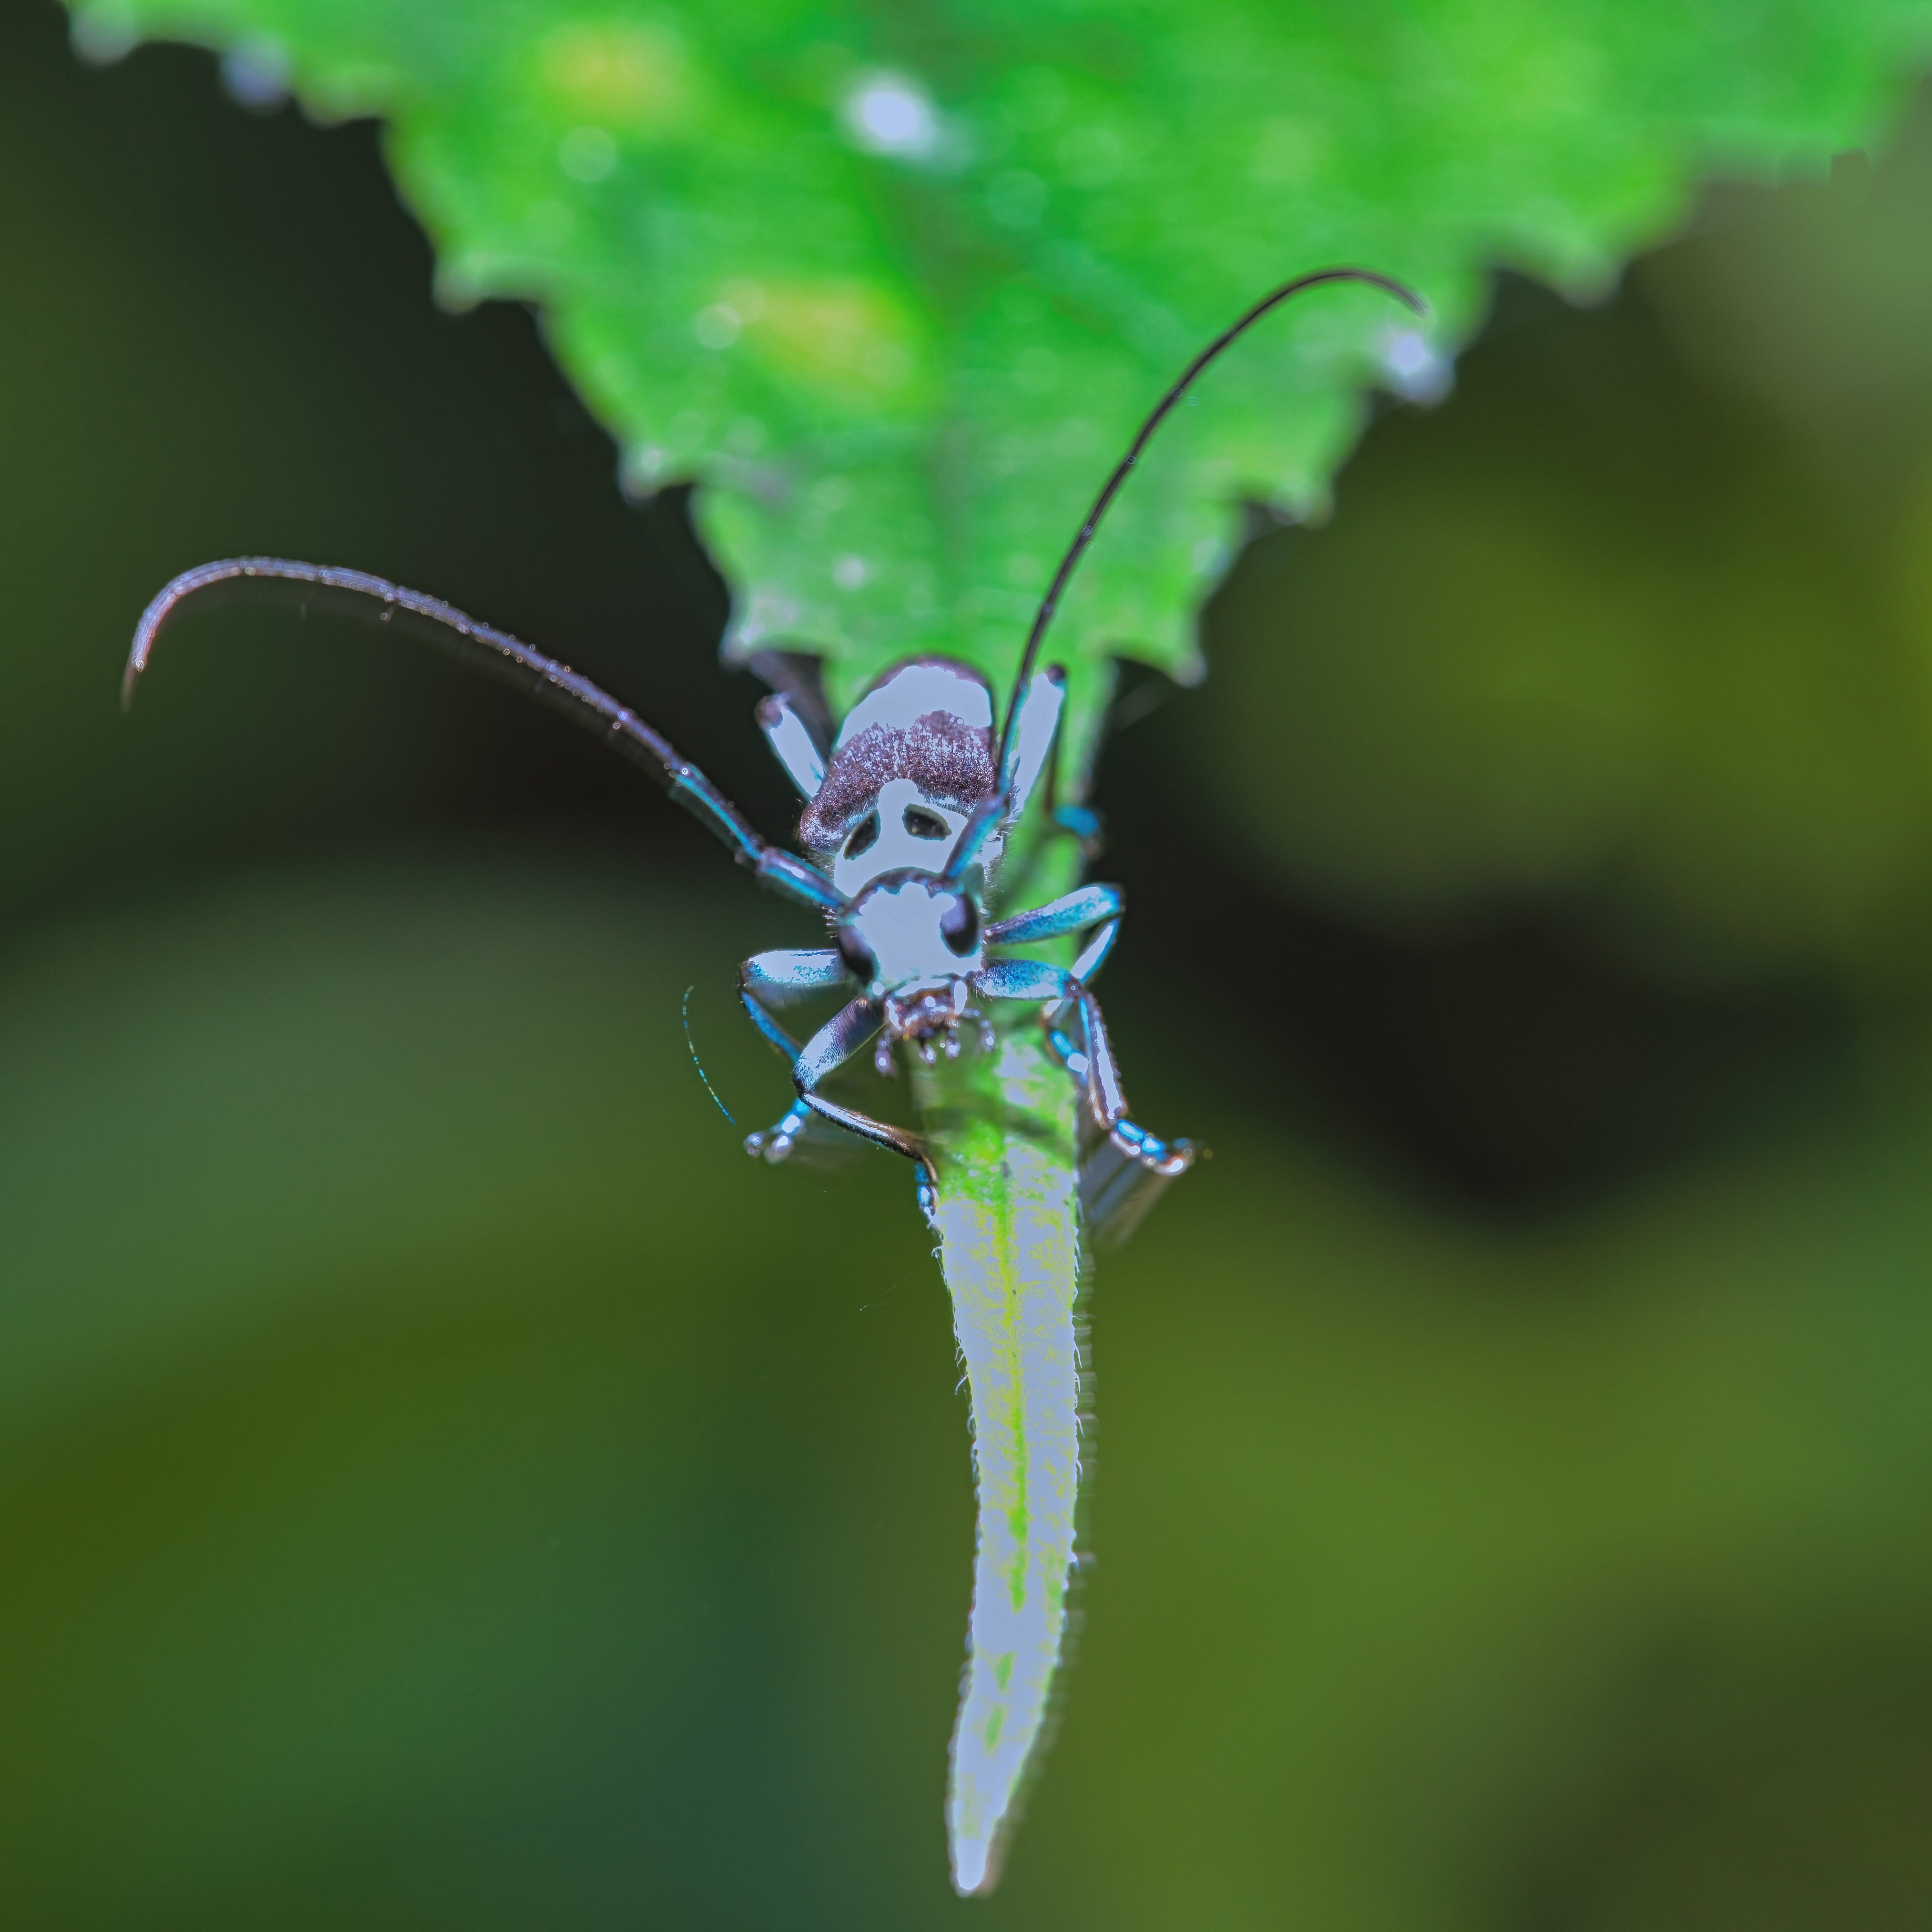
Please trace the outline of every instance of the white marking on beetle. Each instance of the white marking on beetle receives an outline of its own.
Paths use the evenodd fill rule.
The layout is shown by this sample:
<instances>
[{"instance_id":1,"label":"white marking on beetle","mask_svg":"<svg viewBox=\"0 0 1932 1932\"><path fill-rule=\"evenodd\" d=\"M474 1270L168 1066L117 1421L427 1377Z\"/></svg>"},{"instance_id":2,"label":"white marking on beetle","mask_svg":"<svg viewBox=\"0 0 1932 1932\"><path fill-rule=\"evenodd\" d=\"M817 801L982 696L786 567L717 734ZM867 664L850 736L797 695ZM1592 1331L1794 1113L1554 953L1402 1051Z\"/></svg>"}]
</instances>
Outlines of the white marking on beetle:
<instances>
[{"instance_id":1,"label":"white marking on beetle","mask_svg":"<svg viewBox=\"0 0 1932 1932\"><path fill-rule=\"evenodd\" d=\"M934 712L949 713L970 728L991 730L992 722L992 695L984 681L958 664L941 660L916 660L890 673L860 699L844 720L836 746L841 750L874 724L908 729L920 718Z\"/></svg>"},{"instance_id":2,"label":"white marking on beetle","mask_svg":"<svg viewBox=\"0 0 1932 1932\"><path fill-rule=\"evenodd\" d=\"M894 778L881 786L873 808L879 822L876 838L849 857L842 853L832 863L834 886L848 896L856 896L872 880L892 871L913 869L935 873L942 867L966 820L966 814L931 798L910 778ZM928 970L921 964L896 975L889 968L884 972L887 982ZM939 836L920 828L922 823L944 827Z\"/></svg>"}]
</instances>

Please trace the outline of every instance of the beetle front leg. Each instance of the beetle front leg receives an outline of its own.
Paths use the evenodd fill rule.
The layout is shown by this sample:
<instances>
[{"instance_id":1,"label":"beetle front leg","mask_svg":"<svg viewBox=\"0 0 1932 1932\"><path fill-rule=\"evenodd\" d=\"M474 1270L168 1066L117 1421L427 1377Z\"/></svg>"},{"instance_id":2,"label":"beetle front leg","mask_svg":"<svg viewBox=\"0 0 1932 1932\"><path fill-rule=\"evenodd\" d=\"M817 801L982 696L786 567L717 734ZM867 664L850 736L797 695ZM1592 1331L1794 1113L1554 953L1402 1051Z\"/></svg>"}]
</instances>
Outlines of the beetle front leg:
<instances>
[{"instance_id":1,"label":"beetle front leg","mask_svg":"<svg viewBox=\"0 0 1932 1932\"><path fill-rule=\"evenodd\" d=\"M786 950L758 953L742 962L740 970L740 994L745 1010L762 1036L795 1067L800 1058L801 1047L776 1021L770 1006L785 1005L847 983L850 977L838 953L830 949ZM747 1153L776 1162L788 1156L806 1124L808 1112L802 1101L794 1106L774 1127L748 1135L745 1144Z\"/></svg>"},{"instance_id":2,"label":"beetle front leg","mask_svg":"<svg viewBox=\"0 0 1932 1932\"><path fill-rule=\"evenodd\" d=\"M852 1000L800 1049L796 1048L752 994L753 969L782 956L766 954L747 962L740 975L745 1004L765 1036L790 1052L797 1102L772 1130L750 1134L745 1142L747 1153L774 1162L786 1159L812 1113L871 1142L912 1160L916 1168L917 1201L930 1226L937 1208L937 1181L923 1143L916 1135L824 1098L814 1090L822 1081L859 1051L878 1030L881 1021L877 1002L863 997ZM802 990L802 980L789 980L784 986ZM789 957L815 960L817 955ZM835 983L824 978L818 985Z\"/></svg>"},{"instance_id":3,"label":"beetle front leg","mask_svg":"<svg viewBox=\"0 0 1932 1932\"><path fill-rule=\"evenodd\" d=\"M929 1227L937 1228L938 1189L936 1175L923 1141L916 1136L886 1122L830 1101L814 1093L802 1091L800 1106L867 1141L913 1160L916 1168L916 1192L920 1209Z\"/></svg>"},{"instance_id":4,"label":"beetle front leg","mask_svg":"<svg viewBox=\"0 0 1932 1932\"><path fill-rule=\"evenodd\" d=\"M1082 886L1042 905L991 923L986 929L986 938L989 945L1030 943L1086 929L1108 921L1117 921L1124 910L1124 895L1117 886L1096 884Z\"/></svg>"}]
</instances>

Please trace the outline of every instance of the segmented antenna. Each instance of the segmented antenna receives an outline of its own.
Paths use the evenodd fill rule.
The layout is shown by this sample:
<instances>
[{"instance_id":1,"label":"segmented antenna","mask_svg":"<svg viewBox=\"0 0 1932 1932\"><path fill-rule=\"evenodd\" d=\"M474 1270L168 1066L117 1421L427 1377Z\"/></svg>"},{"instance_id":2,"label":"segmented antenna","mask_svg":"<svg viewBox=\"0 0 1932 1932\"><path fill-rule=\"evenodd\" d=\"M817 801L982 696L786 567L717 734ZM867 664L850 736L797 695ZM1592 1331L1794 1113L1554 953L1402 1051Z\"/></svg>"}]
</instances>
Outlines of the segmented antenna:
<instances>
[{"instance_id":1,"label":"segmented antenna","mask_svg":"<svg viewBox=\"0 0 1932 1932\"><path fill-rule=\"evenodd\" d=\"M1031 627L1006 710L994 770L1003 772L1020 704L1035 668L1044 637L1076 566L1095 535L1098 526L1157 429L1202 372L1250 327L1282 304L1310 290L1329 284L1356 283L1380 289L1420 316L1426 315L1428 306L1420 296L1392 278L1360 268L1338 266L1297 277L1265 296L1201 352L1145 419L1124 457L1106 482L1051 582Z\"/></svg>"},{"instance_id":2,"label":"segmented antenna","mask_svg":"<svg viewBox=\"0 0 1932 1932\"><path fill-rule=\"evenodd\" d=\"M182 572L150 601L138 622L122 684L122 706L128 710L164 628L188 598L224 585L245 587L286 584L366 600L380 607L382 621L399 612L446 633L449 648L461 655L466 645L476 661L508 675L512 681L538 691L562 710L585 713L592 724L630 741L665 776L674 776L682 761L673 746L634 712L568 666L446 602L363 571L268 556L246 556L218 560Z\"/></svg>"},{"instance_id":3,"label":"segmented antenna","mask_svg":"<svg viewBox=\"0 0 1932 1932\"><path fill-rule=\"evenodd\" d=\"M436 640L464 662L496 674L598 734L608 746L646 772L712 831L761 881L799 902L836 913L845 901L817 867L767 842L704 773L684 760L666 738L595 682L530 645L441 600L365 572L266 556L221 560L182 573L158 592L139 620L122 686L123 706L128 706L164 627L186 598L225 586L242 591L292 585L312 599L345 598L358 610L373 604L383 626L399 618L401 627Z\"/></svg>"}]
</instances>

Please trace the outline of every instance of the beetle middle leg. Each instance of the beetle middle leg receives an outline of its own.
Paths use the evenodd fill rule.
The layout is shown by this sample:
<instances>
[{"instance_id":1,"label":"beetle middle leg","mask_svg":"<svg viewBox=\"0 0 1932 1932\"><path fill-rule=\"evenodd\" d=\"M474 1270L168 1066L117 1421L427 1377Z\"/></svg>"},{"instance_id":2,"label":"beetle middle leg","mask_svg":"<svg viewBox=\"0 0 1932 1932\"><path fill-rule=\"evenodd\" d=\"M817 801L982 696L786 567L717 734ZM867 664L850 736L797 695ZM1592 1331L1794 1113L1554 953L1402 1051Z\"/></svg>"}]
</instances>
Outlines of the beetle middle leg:
<instances>
[{"instance_id":1,"label":"beetle middle leg","mask_svg":"<svg viewBox=\"0 0 1932 1932\"><path fill-rule=\"evenodd\" d=\"M1096 884L1083 886L1040 907L993 922L986 928L988 944L1004 944L1030 943L1060 936L1108 922L1117 922L1124 910L1124 896L1119 886Z\"/></svg>"}]
</instances>

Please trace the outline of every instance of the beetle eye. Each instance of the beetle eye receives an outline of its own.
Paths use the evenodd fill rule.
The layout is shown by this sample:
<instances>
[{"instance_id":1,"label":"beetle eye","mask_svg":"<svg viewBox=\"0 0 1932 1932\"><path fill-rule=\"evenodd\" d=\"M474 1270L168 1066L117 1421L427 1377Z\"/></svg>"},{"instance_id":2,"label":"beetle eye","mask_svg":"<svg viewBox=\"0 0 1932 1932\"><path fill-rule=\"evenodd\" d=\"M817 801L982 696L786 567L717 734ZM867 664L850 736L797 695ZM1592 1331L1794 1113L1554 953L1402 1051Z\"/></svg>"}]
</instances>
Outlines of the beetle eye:
<instances>
[{"instance_id":1,"label":"beetle eye","mask_svg":"<svg viewBox=\"0 0 1932 1932\"><path fill-rule=\"evenodd\" d=\"M869 849L878 842L881 829L879 817L876 810L868 814L854 830L844 848L844 856L848 858L858 856Z\"/></svg>"},{"instance_id":2,"label":"beetle eye","mask_svg":"<svg viewBox=\"0 0 1932 1932\"><path fill-rule=\"evenodd\" d=\"M950 836L950 829L944 820L935 813L916 806L908 807L904 812L903 821L906 831L914 837L926 840L939 840Z\"/></svg>"},{"instance_id":3,"label":"beetle eye","mask_svg":"<svg viewBox=\"0 0 1932 1932\"><path fill-rule=\"evenodd\" d=\"M940 932L950 950L957 956L964 956L971 952L979 934L979 918L976 907L970 896L956 896L940 918Z\"/></svg>"},{"instance_id":4,"label":"beetle eye","mask_svg":"<svg viewBox=\"0 0 1932 1932\"><path fill-rule=\"evenodd\" d=\"M849 927L842 927L837 935L837 949L843 961L854 977L863 984L870 984L877 975L877 962L869 947L856 931Z\"/></svg>"}]
</instances>

